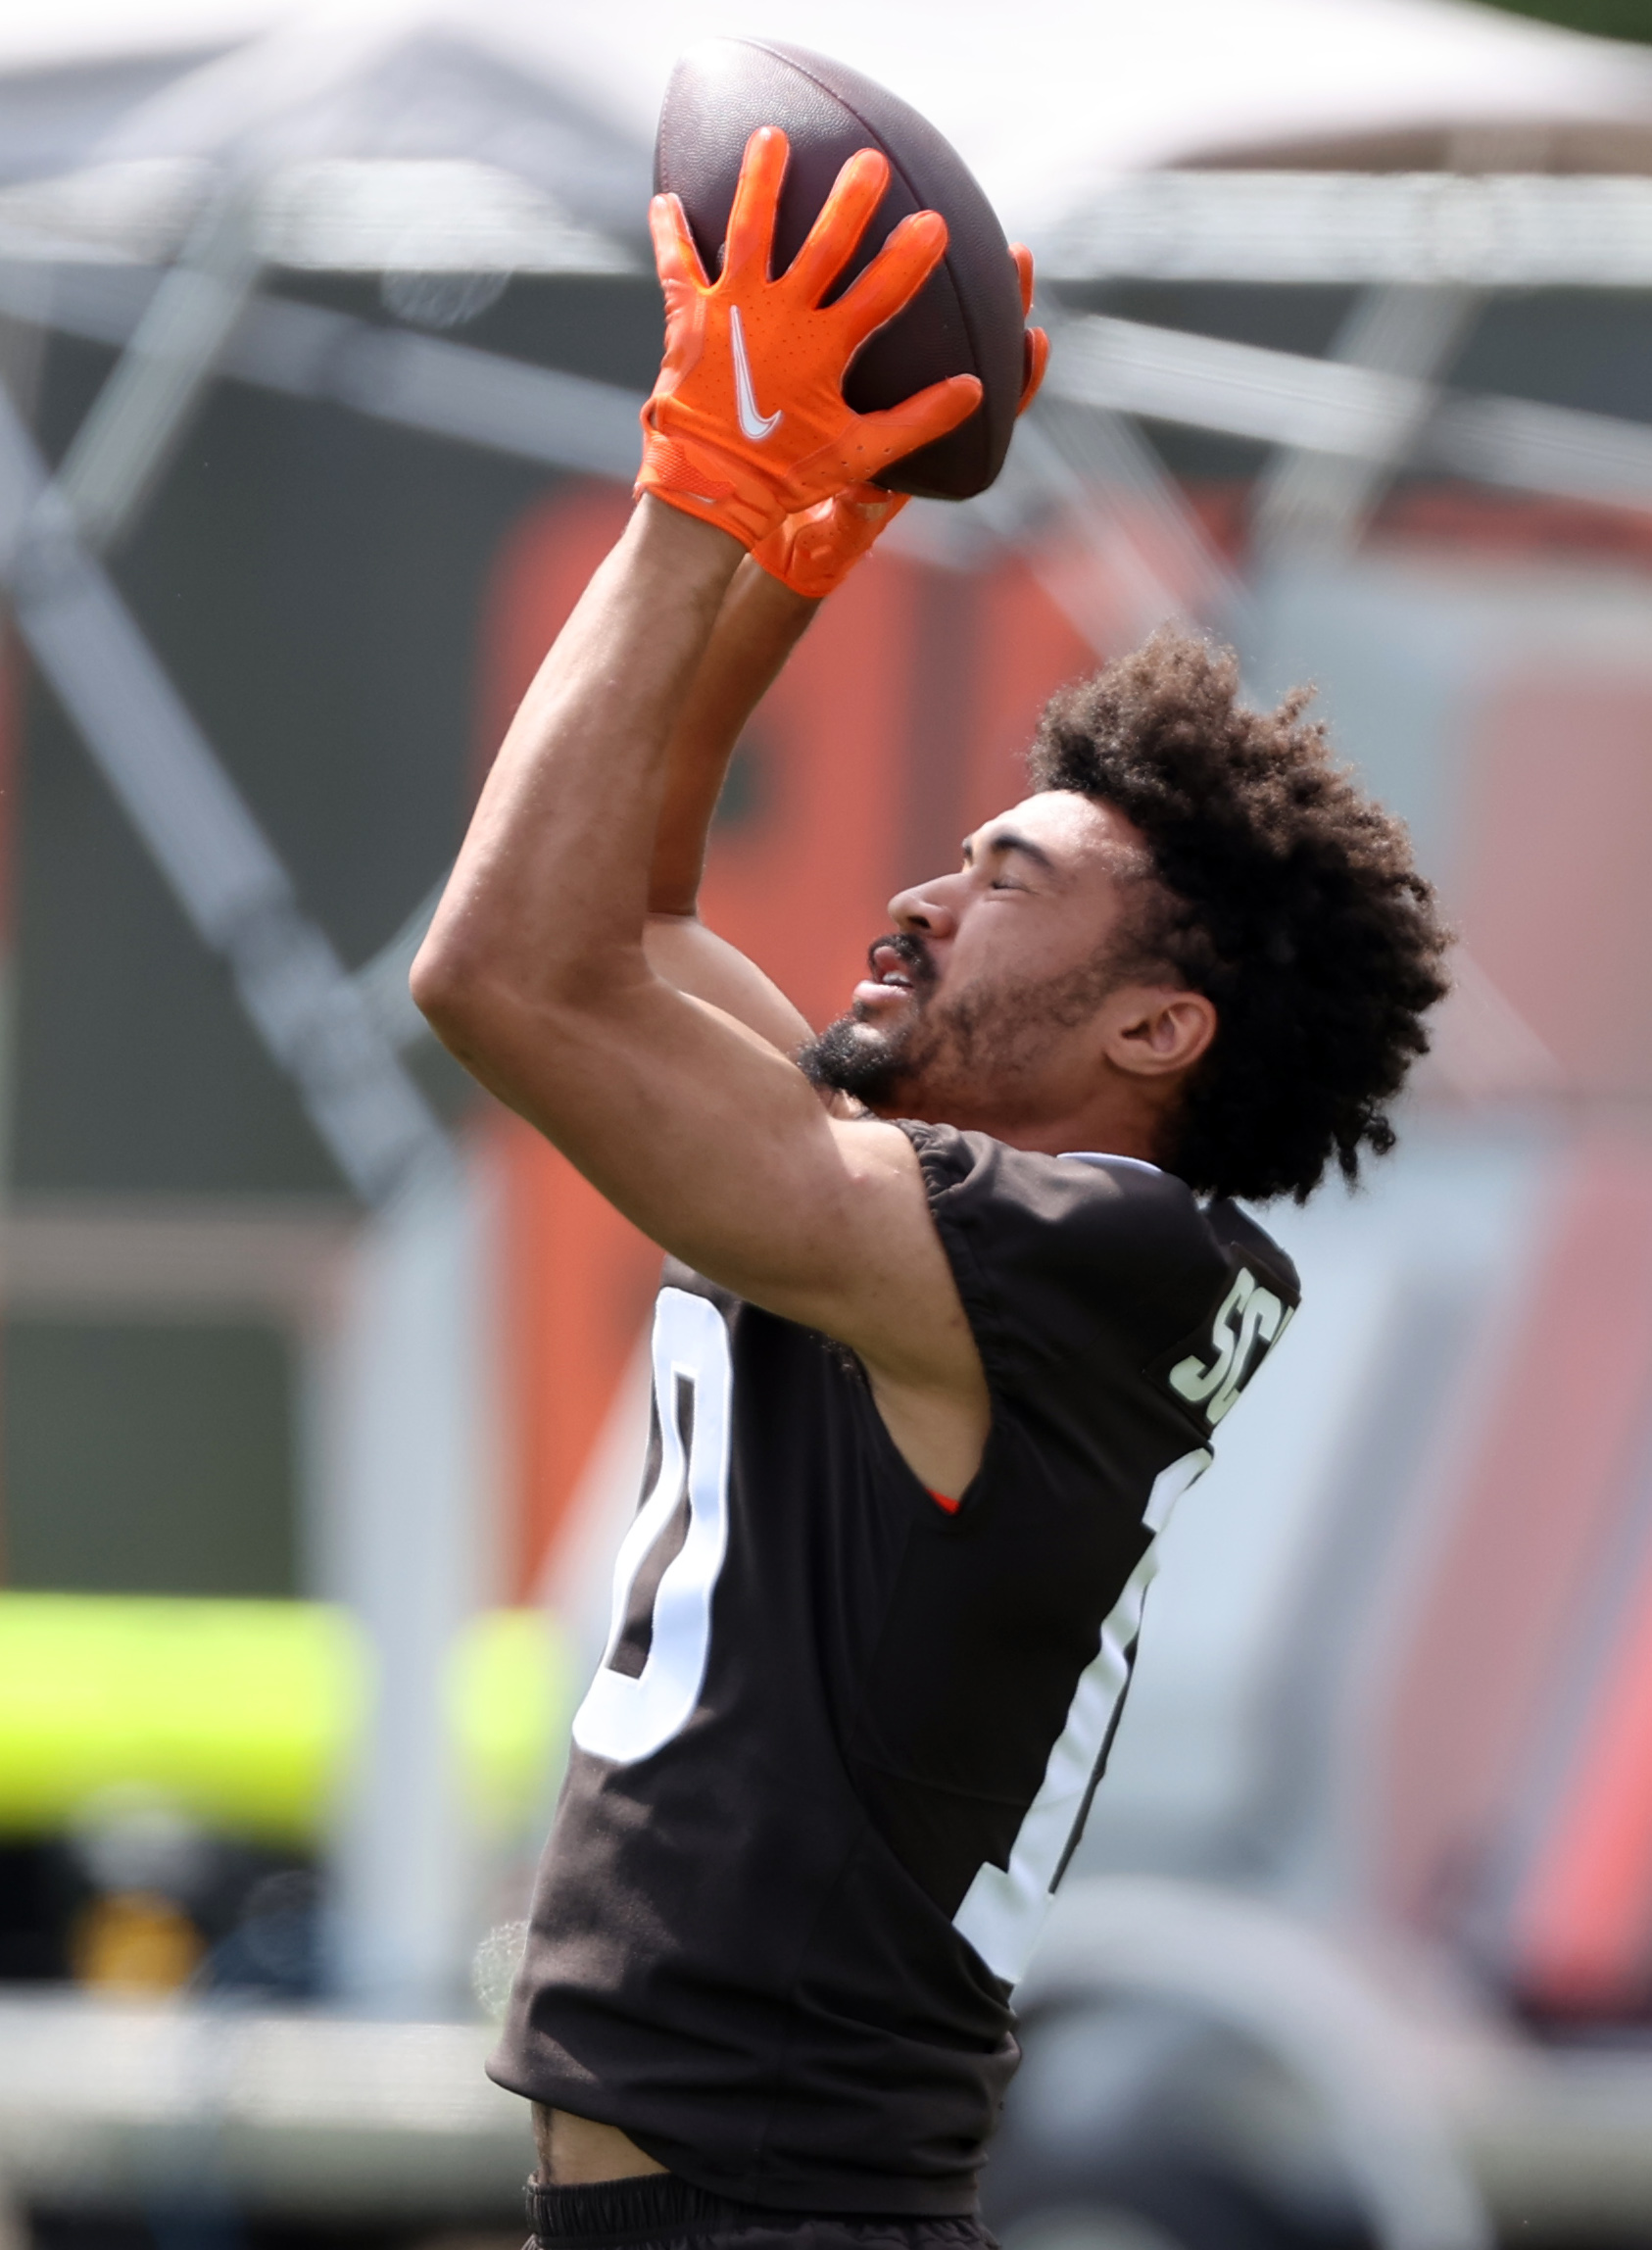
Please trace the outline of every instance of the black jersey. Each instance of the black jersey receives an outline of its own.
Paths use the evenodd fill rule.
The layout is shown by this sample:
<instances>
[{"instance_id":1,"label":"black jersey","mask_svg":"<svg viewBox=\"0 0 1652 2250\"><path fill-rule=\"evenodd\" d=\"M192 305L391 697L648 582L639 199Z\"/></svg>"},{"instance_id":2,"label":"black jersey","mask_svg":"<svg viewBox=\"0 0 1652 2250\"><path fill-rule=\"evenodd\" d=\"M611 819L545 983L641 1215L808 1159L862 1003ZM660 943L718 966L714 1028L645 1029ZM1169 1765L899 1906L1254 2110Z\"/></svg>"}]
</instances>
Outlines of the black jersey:
<instances>
[{"instance_id":1,"label":"black jersey","mask_svg":"<svg viewBox=\"0 0 1652 2250\"><path fill-rule=\"evenodd\" d=\"M1009 1999L1089 1809L1128 1681L1157 1533L1177 1497L1209 1463L1211 1434L1287 1321L1298 1294L1290 1261L1233 1204L1202 1205L1173 1177L1131 1159L1034 1155L951 1127L907 1125L990 1387L993 1424L979 1474L951 1510L926 1491L897 1451L851 1354L668 1263L654 1328L655 1426L643 1503L617 1557L611 1638L574 1725L570 1765L535 1895L527 1952L491 2075L519 2093L613 2125L689 2182L736 2199L794 2210L950 2214L972 2211L982 2150L1017 2056Z\"/></svg>"}]
</instances>

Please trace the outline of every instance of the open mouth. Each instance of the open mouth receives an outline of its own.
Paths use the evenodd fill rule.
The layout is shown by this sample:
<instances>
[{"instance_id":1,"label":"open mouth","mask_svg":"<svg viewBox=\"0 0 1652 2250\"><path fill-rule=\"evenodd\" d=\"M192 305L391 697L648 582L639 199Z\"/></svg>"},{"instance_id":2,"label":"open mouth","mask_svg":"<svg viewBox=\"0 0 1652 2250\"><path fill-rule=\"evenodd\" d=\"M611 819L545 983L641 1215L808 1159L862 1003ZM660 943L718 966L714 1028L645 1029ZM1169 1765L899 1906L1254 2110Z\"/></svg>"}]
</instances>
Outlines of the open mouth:
<instances>
[{"instance_id":1,"label":"open mouth","mask_svg":"<svg viewBox=\"0 0 1652 2250\"><path fill-rule=\"evenodd\" d=\"M907 936L880 938L869 950L868 960L873 982L882 987L911 991L934 981L934 971L919 940Z\"/></svg>"},{"instance_id":2,"label":"open mouth","mask_svg":"<svg viewBox=\"0 0 1652 2250\"><path fill-rule=\"evenodd\" d=\"M936 981L934 966L920 938L901 933L881 937L868 949L868 975L856 985L854 996L856 1011L892 1007L898 995L919 1000Z\"/></svg>"}]
</instances>

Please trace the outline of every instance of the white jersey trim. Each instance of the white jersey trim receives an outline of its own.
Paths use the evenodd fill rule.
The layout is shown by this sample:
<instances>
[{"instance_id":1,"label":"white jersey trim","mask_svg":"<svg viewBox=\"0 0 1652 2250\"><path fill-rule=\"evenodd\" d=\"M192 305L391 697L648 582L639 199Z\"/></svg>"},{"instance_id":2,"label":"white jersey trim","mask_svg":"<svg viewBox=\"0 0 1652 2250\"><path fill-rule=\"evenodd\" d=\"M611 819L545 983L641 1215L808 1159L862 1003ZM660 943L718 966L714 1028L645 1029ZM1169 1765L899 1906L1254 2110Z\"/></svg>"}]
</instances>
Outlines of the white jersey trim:
<instances>
[{"instance_id":1,"label":"white jersey trim","mask_svg":"<svg viewBox=\"0 0 1652 2250\"><path fill-rule=\"evenodd\" d=\"M1147 1160L1122 1154L1084 1150L1060 1151L1060 1160L1074 1160L1096 1166L1123 1165L1155 1174L1161 1173L1162 1168Z\"/></svg>"}]
</instances>

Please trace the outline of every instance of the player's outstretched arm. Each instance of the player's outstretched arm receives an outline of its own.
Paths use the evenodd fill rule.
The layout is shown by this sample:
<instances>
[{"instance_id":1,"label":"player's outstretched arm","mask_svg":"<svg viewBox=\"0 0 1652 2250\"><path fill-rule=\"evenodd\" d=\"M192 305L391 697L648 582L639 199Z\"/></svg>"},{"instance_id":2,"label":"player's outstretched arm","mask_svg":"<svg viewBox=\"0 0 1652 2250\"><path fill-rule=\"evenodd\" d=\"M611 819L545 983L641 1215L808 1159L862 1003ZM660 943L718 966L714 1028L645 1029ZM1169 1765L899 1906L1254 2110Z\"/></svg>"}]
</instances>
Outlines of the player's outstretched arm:
<instances>
[{"instance_id":1,"label":"player's outstretched arm","mask_svg":"<svg viewBox=\"0 0 1652 2250\"><path fill-rule=\"evenodd\" d=\"M413 994L446 1044L486 1086L549 1136L607 1198L661 1247L753 1301L838 1338L862 1354L893 1435L923 1482L956 1493L974 1471L988 1417L978 1358L929 1212L914 1153L897 1127L830 1119L798 1065L725 1012L674 989L650 968L645 950L649 886L668 736L740 556L732 541L702 523L646 498L542 667L494 765L451 883L413 970Z\"/></svg>"},{"instance_id":2,"label":"player's outstretched arm","mask_svg":"<svg viewBox=\"0 0 1652 2250\"><path fill-rule=\"evenodd\" d=\"M841 399L841 375L860 341L917 289L945 244L939 221L908 220L844 297L819 305L883 188L881 159L853 159L798 262L774 283L766 268L785 141L754 135L718 283L693 278L695 349L667 355L657 467L623 540L599 570L534 683L491 773L453 878L413 972L414 995L443 1039L479 1078L559 1145L603 1194L656 1242L750 1299L839 1338L861 1354L895 1440L924 1482L956 1493L975 1470L988 1417L980 1361L932 1222L911 1145L894 1126L830 1120L797 1065L727 1013L675 989L651 969L644 946L670 735L705 653L742 554L789 516L952 425L978 393L961 378L881 416L854 416ZM744 305L748 373L779 443L758 455L740 453L727 344L732 301ZM681 284L692 248L661 219L662 268Z\"/></svg>"},{"instance_id":3,"label":"player's outstretched arm","mask_svg":"<svg viewBox=\"0 0 1652 2250\"><path fill-rule=\"evenodd\" d=\"M813 1028L760 968L698 920L697 904L711 818L740 735L820 604L856 568L906 503L906 495L859 481L788 517L753 545L731 585L670 742L651 886L650 963L676 988L716 1004L790 1053ZM1048 337L1041 327L1026 330L1022 413L1039 390L1048 359ZM1035 290L1032 253L1013 245L1024 317L1030 314Z\"/></svg>"}]
</instances>

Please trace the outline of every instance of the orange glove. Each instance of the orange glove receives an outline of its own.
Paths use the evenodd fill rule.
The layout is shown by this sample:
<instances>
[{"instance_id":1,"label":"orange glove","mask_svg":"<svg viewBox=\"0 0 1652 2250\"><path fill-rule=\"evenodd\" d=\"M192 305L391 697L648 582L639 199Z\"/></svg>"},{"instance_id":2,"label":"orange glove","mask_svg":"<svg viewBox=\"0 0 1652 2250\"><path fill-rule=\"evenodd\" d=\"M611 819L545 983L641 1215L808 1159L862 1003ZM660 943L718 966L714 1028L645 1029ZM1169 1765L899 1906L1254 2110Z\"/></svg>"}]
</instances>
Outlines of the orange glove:
<instances>
[{"instance_id":1,"label":"orange glove","mask_svg":"<svg viewBox=\"0 0 1652 2250\"><path fill-rule=\"evenodd\" d=\"M1047 368L1050 348L1048 333L1040 326L1026 329L1024 340L1024 384L1017 411L1018 416L1025 413L1040 389ZM1034 294L1034 264L1032 251L1023 244L1011 244L1010 251L1018 273L1024 318L1031 311Z\"/></svg>"},{"instance_id":2,"label":"orange glove","mask_svg":"<svg viewBox=\"0 0 1652 2250\"><path fill-rule=\"evenodd\" d=\"M922 211L901 221L871 265L833 305L819 304L851 253L885 189L890 168L881 153L863 149L846 164L793 266L775 280L767 277L777 203L790 147L782 131L764 125L747 143L718 280L707 280L678 197L657 195L649 210L657 265L666 302L666 351L656 389L643 410L644 455L638 487L753 546L784 521L951 430L976 408L982 389L975 376L954 376L889 410L857 416L843 398L843 378L858 347L910 301L946 251L947 229L939 214Z\"/></svg>"},{"instance_id":3,"label":"orange glove","mask_svg":"<svg viewBox=\"0 0 1652 2250\"><path fill-rule=\"evenodd\" d=\"M793 515L752 549L753 560L802 598L819 600L834 591L906 503L908 496L866 483L851 486L809 510ZM1025 413L1043 381L1049 356L1049 338L1043 328L1027 329L1024 350L1024 383L1017 414ZM1031 310L1034 286L1033 257L1026 245L1010 245L1018 275L1024 316Z\"/></svg>"},{"instance_id":4,"label":"orange glove","mask_svg":"<svg viewBox=\"0 0 1652 2250\"><path fill-rule=\"evenodd\" d=\"M765 570L802 598L819 600L835 590L907 501L909 495L891 492L869 482L851 485L809 510L792 515L752 549L753 558Z\"/></svg>"}]
</instances>

